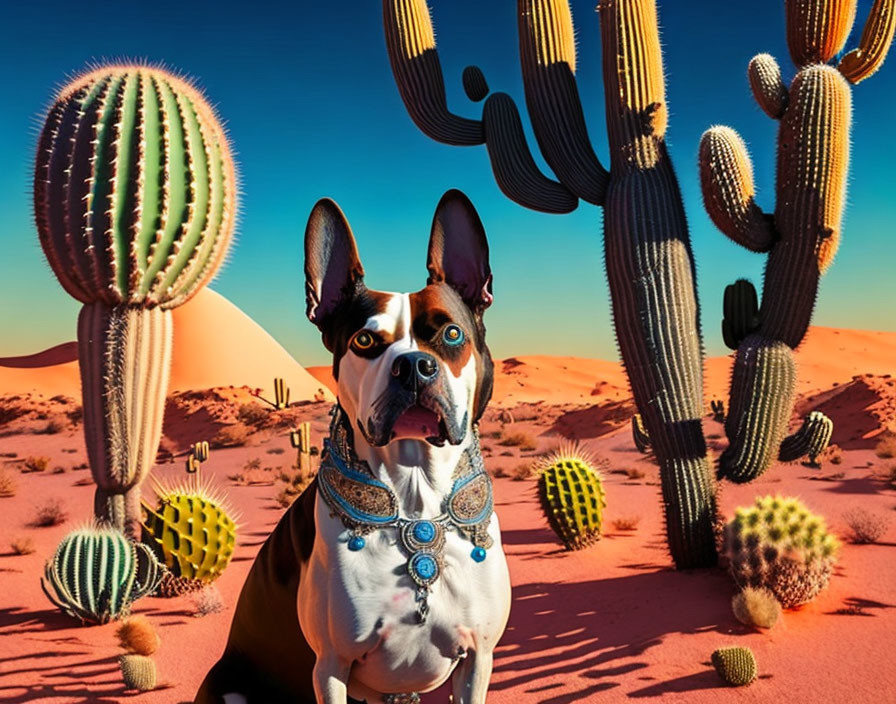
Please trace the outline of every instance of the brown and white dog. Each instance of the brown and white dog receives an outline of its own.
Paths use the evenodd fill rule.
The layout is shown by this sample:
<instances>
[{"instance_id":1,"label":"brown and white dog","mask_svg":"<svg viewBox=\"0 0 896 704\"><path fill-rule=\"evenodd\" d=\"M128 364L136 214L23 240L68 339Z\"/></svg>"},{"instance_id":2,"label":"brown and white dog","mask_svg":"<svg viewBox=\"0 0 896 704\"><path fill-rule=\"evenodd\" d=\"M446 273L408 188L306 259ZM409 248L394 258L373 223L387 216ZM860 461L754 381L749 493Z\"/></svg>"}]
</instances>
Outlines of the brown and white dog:
<instances>
[{"instance_id":1,"label":"brown and white dog","mask_svg":"<svg viewBox=\"0 0 896 704\"><path fill-rule=\"evenodd\" d=\"M321 497L317 480L290 508L261 549L240 596L224 655L209 673L196 698L196 703L315 702L326 704L402 702L401 693L432 691L451 677L455 704L484 704L492 668L493 651L506 626L510 605L510 582L496 515L492 515L486 531L493 542L484 561L471 560L470 541L456 530L445 530L440 576L428 595L426 618L419 618L419 593L408 572L409 557L401 549L395 526L367 534L363 549L346 549L349 531ZM408 294L379 292L366 288L356 243L344 215L332 200L318 201L310 216L305 236L307 315L320 328L325 346L332 352L340 408L351 429L355 454L396 497L400 516L411 520L441 515L453 487L453 472L475 438L475 426L491 396L493 371L482 315L492 300L487 240L476 211L463 193L452 189L441 198L433 220L427 260L428 282L422 290Z\"/></svg>"}]
</instances>

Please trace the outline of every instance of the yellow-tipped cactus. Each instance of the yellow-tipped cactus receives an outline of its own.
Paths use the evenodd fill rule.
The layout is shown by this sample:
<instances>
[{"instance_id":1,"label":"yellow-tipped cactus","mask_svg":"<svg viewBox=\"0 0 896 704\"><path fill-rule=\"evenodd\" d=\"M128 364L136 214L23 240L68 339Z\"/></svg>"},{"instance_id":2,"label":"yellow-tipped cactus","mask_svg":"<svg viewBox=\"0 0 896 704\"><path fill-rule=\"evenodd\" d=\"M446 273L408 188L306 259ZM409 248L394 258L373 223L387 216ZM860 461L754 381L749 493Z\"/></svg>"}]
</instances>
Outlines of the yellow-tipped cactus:
<instances>
[{"instance_id":1,"label":"yellow-tipped cactus","mask_svg":"<svg viewBox=\"0 0 896 704\"><path fill-rule=\"evenodd\" d=\"M157 483L158 504L154 507L144 503L145 518L144 527L148 543L159 555L174 577L189 580L198 583L208 583L216 579L228 565L233 554L236 542L236 524L230 515L223 499L211 492L197 479L191 478L185 485L166 487Z\"/></svg>"},{"instance_id":2,"label":"yellow-tipped cactus","mask_svg":"<svg viewBox=\"0 0 896 704\"><path fill-rule=\"evenodd\" d=\"M837 68L827 65L842 48L853 25L857 0L786 0L787 43L798 70L789 87L784 84L776 60L764 53L751 60L747 74L756 101L769 116L781 120L778 133L776 202L773 214L766 213L756 204L749 156L741 138L729 127L713 127L704 134L700 147L700 176L706 210L717 227L733 241L757 252L768 252L761 303L755 324L726 336L726 344L737 343L737 357L726 426L730 447L720 456L719 476L740 482L749 481L764 472L779 453L789 457L793 446L780 447L792 410L795 373L791 351L801 343L810 323L820 277L831 264L839 243L848 171L851 94L849 85L868 76L882 63L893 37L896 0L878 0L872 8L859 48L845 55ZM726 321L728 316L728 294L726 290Z\"/></svg>"},{"instance_id":3,"label":"yellow-tipped cactus","mask_svg":"<svg viewBox=\"0 0 896 704\"><path fill-rule=\"evenodd\" d=\"M64 289L83 304L78 320L78 342L84 412L84 431L91 469L96 483L95 513L133 538L139 537L140 484L153 463L159 445L171 357L172 309L187 301L213 277L225 255L235 225L236 179L227 138L210 105L190 82L161 69L137 65L109 65L87 72L62 88L50 108L39 140L34 173L34 211L40 242L49 263Z\"/></svg>"},{"instance_id":4,"label":"yellow-tipped cactus","mask_svg":"<svg viewBox=\"0 0 896 704\"><path fill-rule=\"evenodd\" d=\"M765 496L757 499L753 506L738 508L733 519L726 525L724 535L725 550L731 575L740 587L766 588L771 591L784 608L792 608L811 601L829 582L840 546L838 539L828 532L824 519L810 511L797 499L778 496Z\"/></svg>"},{"instance_id":5,"label":"yellow-tipped cactus","mask_svg":"<svg viewBox=\"0 0 896 704\"><path fill-rule=\"evenodd\" d=\"M742 647L727 647L718 649L712 653L711 660L714 668L722 680L730 686L744 686L750 684L757 678L758 670L754 655L750 649Z\"/></svg>"},{"instance_id":6,"label":"yellow-tipped cactus","mask_svg":"<svg viewBox=\"0 0 896 704\"><path fill-rule=\"evenodd\" d=\"M678 182L665 145L667 107L655 0L599 0L606 123L611 169L601 163L592 146L577 88L573 20L567 0L517 0L520 59L527 108L540 151L558 180L543 175L530 152L517 106L507 93L491 93L484 102L481 120L468 120L449 112L427 0L382 0L387 49L396 84L413 122L429 137L452 145L486 145L496 183L507 197L530 209L561 214L576 209L579 199L604 207L605 256L617 338L632 390L660 468L669 545L677 567L686 568L714 565L717 559L714 539L715 485L702 431L702 348L690 240ZM478 68L466 68L464 82L469 98L482 100L488 85Z\"/></svg>"},{"instance_id":7,"label":"yellow-tipped cactus","mask_svg":"<svg viewBox=\"0 0 896 704\"><path fill-rule=\"evenodd\" d=\"M208 441L202 441L192 445L186 461L186 470L188 474L194 474L198 472L202 463L208 460L209 454L209 445Z\"/></svg>"},{"instance_id":8,"label":"yellow-tipped cactus","mask_svg":"<svg viewBox=\"0 0 896 704\"><path fill-rule=\"evenodd\" d=\"M575 445L561 450L543 460L539 469L538 489L543 511L551 527L569 550L581 549L600 539L603 514L606 505L605 494L600 476L592 467L592 458Z\"/></svg>"},{"instance_id":9,"label":"yellow-tipped cactus","mask_svg":"<svg viewBox=\"0 0 896 704\"><path fill-rule=\"evenodd\" d=\"M157 681L156 663L150 657L136 654L125 654L118 657L119 664L125 686L127 690L150 691L155 689Z\"/></svg>"}]
</instances>

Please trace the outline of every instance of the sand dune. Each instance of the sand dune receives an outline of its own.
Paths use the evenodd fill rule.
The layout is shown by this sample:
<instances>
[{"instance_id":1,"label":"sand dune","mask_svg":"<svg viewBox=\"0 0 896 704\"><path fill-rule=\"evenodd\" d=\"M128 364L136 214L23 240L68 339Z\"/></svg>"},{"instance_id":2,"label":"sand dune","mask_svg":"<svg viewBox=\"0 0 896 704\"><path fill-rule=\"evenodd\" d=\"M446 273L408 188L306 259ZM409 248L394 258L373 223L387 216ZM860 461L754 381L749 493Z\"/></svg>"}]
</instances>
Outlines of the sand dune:
<instances>
[{"instance_id":1,"label":"sand dune","mask_svg":"<svg viewBox=\"0 0 896 704\"><path fill-rule=\"evenodd\" d=\"M203 289L194 299L174 311L174 343L171 376L169 388L171 392L227 386L246 386L263 389L270 393L273 376L283 377L291 391L291 400L312 400L325 387L308 373L277 341L226 298L209 289ZM6 358L0 358L0 394L19 393L36 393L47 396L62 394L75 397L80 395L76 343L69 342L30 356ZM332 399L330 392L324 389L323 396Z\"/></svg>"}]
</instances>

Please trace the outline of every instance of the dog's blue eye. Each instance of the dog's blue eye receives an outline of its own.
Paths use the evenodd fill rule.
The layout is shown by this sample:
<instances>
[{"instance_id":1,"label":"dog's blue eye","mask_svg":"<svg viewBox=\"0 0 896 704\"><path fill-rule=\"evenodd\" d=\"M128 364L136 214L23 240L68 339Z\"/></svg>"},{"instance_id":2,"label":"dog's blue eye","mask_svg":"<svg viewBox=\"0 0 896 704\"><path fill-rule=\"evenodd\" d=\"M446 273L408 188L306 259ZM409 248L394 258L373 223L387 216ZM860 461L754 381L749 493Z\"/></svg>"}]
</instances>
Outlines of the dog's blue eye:
<instances>
[{"instance_id":1,"label":"dog's blue eye","mask_svg":"<svg viewBox=\"0 0 896 704\"><path fill-rule=\"evenodd\" d=\"M446 344L454 346L461 345L464 341L464 333L460 327L454 324L446 326L443 332L443 339Z\"/></svg>"}]
</instances>

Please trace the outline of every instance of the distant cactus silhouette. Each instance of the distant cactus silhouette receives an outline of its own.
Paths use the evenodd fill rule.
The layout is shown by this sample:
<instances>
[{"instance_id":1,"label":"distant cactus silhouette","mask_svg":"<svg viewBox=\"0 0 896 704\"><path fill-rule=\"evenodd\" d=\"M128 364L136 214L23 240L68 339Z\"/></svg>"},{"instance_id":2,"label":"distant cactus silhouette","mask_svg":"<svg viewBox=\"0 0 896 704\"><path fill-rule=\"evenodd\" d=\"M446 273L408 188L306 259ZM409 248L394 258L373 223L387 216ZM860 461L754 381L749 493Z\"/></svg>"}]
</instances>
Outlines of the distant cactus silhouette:
<instances>
[{"instance_id":1,"label":"distant cactus silhouette","mask_svg":"<svg viewBox=\"0 0 896 704\"><path fill-rule=\"evenodd\" d=\"M95 514L134 537L139 537L140 484L153 463L159 445L171 357L172 309L187 301L211 279L225 255L234 226L236 191L233 162L225 135L209 104L190 83L162 69L133 65L111 65L98 68L70 82L58 94L47 115L38 146L34 178L34 211L40 241L49 263L65 291L84 304L77 323L86 443L93 477L96 482Z\"/></svg>"},{"instance_id":2,"label":"distant cactus silhouette","mask_svg":"<svg viewBox=\"0 0 896 704\"><path fill-rule=\"evenodd\" d=\"M515 102L505 93L491 93L484 102L481 121L461 117L448 110L442 73L426 0L383 0L384 24L388 52L397 87L412 120L429 137L451 145L486 145L496 181L505 196L526 207L554 214L572 211L581 199L604 207L605 255L617 338L636 402L659 463L669 545L676 566L683 568L716 564L714 537L715 487L702 430L702 351L691 247L680 191L665 145L667 114L655 0L600 0L598 5L602 40L604 89L611 169L602 166L591 145L575 80L576 60L572 19L567 0L518 0L520 56L527 108L540 151L559 181L542 175L530 152ZM464 87L471 100L481 100L489 89L480 69L471 66L464 73Z\"/></svg>"},{"instance_id":3,"label":"distant cactus silhouette","mask_svg":"<svg viewBox=\"0 0 896 704\"><path fill-rule=\"evenodd\" d=\"M295 429L290 432L290 438L291 444L297 451L297 467L302 474L308 474L311 470L311 449L310 422L303 422Z\"/></svg>"},{"instance_id":4,"label":"distant cactus silhouette","mask_svg":"<svg viewBox=\"0 0 896 704\"><path fill-rule=\"evenodd\" d=\"M209 445L208 441L202 441L192 445L188 454L186 464L186 470L188 474L194 474L198 472L202 463L208 460L209 454Z\"/></svg>"},{"instance_id":5,"label":"distant cactus silhouette","mask_svg":"<svg viewBox=\"0 0 896 704\"><path fill-rule=\"evenodd\" d=\"M283 378L277 377L273 380L274 390L274 401L270 400L261 395L260 390L255 393L256 397L268 404L276 410L281 410L289 407L290 389L286 385Z\"/></svg>"},{"instance_id":6,"label":"distant cactus silhouette","mask_svg":"<svg viewBox=\"0 0 896 704\"><path fill-rule=\"evenodd\" d=\"M726 431L730 444L719 460L719 476L742 483L760 476L778 455L790 457L799 445L796 441L780 446L792 411L796 376L793 354L809 327L820 275L830 266L839 242L847 179L851 101L849 82L856 83L873 73L885 58L896 24L896 3L892 0L876 1L857 49L845 55L837 68L827 65L844 45L854 21L856 0L786 0L787 43L798 72L787 89L776 60L766 53L755 56L748 66L749 82L758 105L772 118L780 120L778 139L775 213L766 215L755 201L752 169L745 145L737 133L728 127L713 127L702 136L699 158L701 183L706 210L717 227L733 241L755 252L768 252L761 305L756 312L755 291L743 280L726 290L723 329L726 344L737 350Z\"/></svg>"},{"instance_id":7,"label":"distant cactus silhouette","mask_svg":"<svg viewBox=\"0 0 896 704\"><path fill-rule=\"evenodd\" d=\"M600 538L603 519L603 511L606 505L605 494L600 477L592 467L592 459L575 445L559 450L543 460L539 468L538 491L543 511L551 527L567 548L573 550L584 548Z\"/></svg>"},{"instance_id":8,"label":"distant cactus silhouette","mask_svg":"<svg viewBox=\"0 0 896 704\"><path fill-rule=\"evenodd\" d=\"M726 418L724 402L721 400L715 399L710 402L710 406L713 417L717 422L724 423Z\"/></svg>"},{"instance_id":9,"label":"distant cactus silhouette","mask_svg":"<svg viewBox=\"0 0 896 704\"><path fill-rule=\"evenodd\" d=\"M71 616L86 622L102 624L127 614L133 601L153 592L162 578L163 570L148 547L128 540L120 531L107 527L77 529L67 535L59 544L52 559L47 563L41 585L47 597L58 607Z\"/></svg>"}]
</instances>

